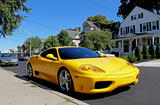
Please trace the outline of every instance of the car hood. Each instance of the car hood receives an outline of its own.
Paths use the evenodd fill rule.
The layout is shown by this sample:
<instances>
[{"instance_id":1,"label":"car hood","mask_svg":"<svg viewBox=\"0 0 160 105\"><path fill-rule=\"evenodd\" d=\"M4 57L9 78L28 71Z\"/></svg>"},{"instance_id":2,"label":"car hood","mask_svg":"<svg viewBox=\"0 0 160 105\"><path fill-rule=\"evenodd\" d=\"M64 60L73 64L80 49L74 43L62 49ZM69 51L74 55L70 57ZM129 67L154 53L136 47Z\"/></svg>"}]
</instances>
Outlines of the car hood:
<instances>
[{"instance_id":1,"label":"car hood","mask_svg":"<svg viewBox=\"0 0 160 105\"><path fill-rule=\"evenodd\" d=\"M112 57L104 57L102 58L89 58L79 59L65 60L66 63L73 64L75 64L71 66L78 66L80 68L81 65L87 64L95 66L103 70L108 74L108 73L111 74L124 74L128 73L133 72L134 68L133 70L133 66L130 66L126 63L129 63L125 60L120 58L114 57L110 58Z\"/></svg>"}]
</instances>

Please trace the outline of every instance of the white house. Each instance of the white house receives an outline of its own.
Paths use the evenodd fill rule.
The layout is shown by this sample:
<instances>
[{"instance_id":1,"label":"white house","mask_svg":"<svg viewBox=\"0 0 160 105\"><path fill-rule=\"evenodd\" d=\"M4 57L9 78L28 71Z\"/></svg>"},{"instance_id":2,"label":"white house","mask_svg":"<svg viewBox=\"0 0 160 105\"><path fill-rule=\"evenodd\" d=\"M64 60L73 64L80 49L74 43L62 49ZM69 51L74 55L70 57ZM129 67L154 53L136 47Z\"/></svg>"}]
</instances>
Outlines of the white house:
<instances>
[{"instance_id":1,"label":"white house","mask_svg":"<svg viewBox=\"0 0 160 105\"><path fill-rule=\"evenodd\" d=\"M116 48L113 48L112 51L119 52L121 53L119 54L130 53L134 52L136 46L139 45L140 45L142 49L142 47L145 42L148 45L154 44L155 45L159 43L160 43L160 16L150 11L144 9L140 7L136 6L122 22L120 25L119 32L119 33L116 39L115 38L116 44Z\"/></svg>"}]
</instances>

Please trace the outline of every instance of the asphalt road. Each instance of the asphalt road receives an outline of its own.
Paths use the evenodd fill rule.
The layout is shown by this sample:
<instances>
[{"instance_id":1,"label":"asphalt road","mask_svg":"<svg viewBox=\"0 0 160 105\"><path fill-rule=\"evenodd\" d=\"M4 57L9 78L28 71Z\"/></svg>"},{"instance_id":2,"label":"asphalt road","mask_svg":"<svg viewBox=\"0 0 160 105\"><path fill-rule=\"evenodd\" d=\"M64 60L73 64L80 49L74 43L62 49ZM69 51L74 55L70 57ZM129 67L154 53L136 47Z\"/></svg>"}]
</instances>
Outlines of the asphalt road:
<instances>
[{"instance_id":1,"label":"asphalt road","mask_svg":"<svg viewBox=\"0 0 160 105\"><path fill-rule=\"evenodd\" d=\"M139 83L137 85L133 85L120 88L119 88L114 91L109 93L97 94L91 94L93 95L87 94L81 94L79 93L69 94L70 96L78 99L92 105L160 105L160 68L152 67L139 67L141 72L140 79ZM22 61L24 62L19 62L19 66L9 66L3 67L4 69L15 72L17 75L17 77L26 80L28 80L26 76L25 65L26 67L26 62ZM35 79L34 82L43 85L44 87L48 87L52 89L60 92L60 89L56 85L37 79Z\"/></svg>"}]
</instances>

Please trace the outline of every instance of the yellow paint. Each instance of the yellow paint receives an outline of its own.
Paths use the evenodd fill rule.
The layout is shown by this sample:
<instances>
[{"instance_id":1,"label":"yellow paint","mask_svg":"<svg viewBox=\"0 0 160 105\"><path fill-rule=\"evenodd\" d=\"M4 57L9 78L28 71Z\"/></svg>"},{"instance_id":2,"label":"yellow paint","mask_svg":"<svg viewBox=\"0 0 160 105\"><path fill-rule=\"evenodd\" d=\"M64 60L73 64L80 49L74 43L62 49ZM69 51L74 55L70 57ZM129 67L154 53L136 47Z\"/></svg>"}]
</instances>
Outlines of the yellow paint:
<instances>
[{"instance_id":1,"label":"yellow paint","mask_svg":"<svg viewBox=\"0 0 160 105\"><path fill-rule=\"evenodd\" d=\"M28 62L29 63L30 62L34 71L38 71L39 73L39 75L35 75L35 73L33 74L35 77L43 79L49 81L58 85L58 70L62 67L63 67L67 68L71 75L73 82L74 86L74 90L77 92L84 93L100 93L109 92L119 87L131 84L135 84L138 82L138 78L137 77L139 74L140 73L138 68L134 66L125 60L121 58L113 57L109 57L91 58L75 59L65 60L61 59L58 52L58 56L57 60L53 60L44 58L39 55L32 56ZM95 89L95 83L102 81L112 81L112 84L108 87L100 89ZM53 47L57 49L57 53L59 48L65 48L67 46L63 47Z\"/></svg>"}]
</instances>

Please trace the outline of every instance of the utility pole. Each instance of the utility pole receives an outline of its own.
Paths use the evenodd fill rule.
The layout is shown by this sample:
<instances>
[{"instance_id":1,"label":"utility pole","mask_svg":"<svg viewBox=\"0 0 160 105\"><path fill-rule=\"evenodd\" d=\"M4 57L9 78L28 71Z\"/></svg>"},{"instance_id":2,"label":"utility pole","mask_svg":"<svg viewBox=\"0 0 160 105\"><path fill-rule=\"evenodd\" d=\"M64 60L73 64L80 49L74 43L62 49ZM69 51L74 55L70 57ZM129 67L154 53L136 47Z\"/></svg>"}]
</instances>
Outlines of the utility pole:
<instances>
[{"instance_id":1,"label":"utility pole","mask_svg":"<svg viewBox=\"0 0 160 105\"><path fill-rule=\"evenodd\" d=\"M32 49L31 45L32 47L31 37L32 39L32 33L29 31L25 29L23 29L23 31L30 35L30 58L32 55L31 51L32 53L31 47Z\"/></svg>"},{"instance_id":2,"label":"utility pole","mask_svg":"<svg viewBox=\"0 0 160 105\"><path fill-rule=\"evenodd\" d=\"M31 49L31 44L32 46L31 39L31 34L30 36L30 58L32 56Z\"/></svg>"}]
</instances>

